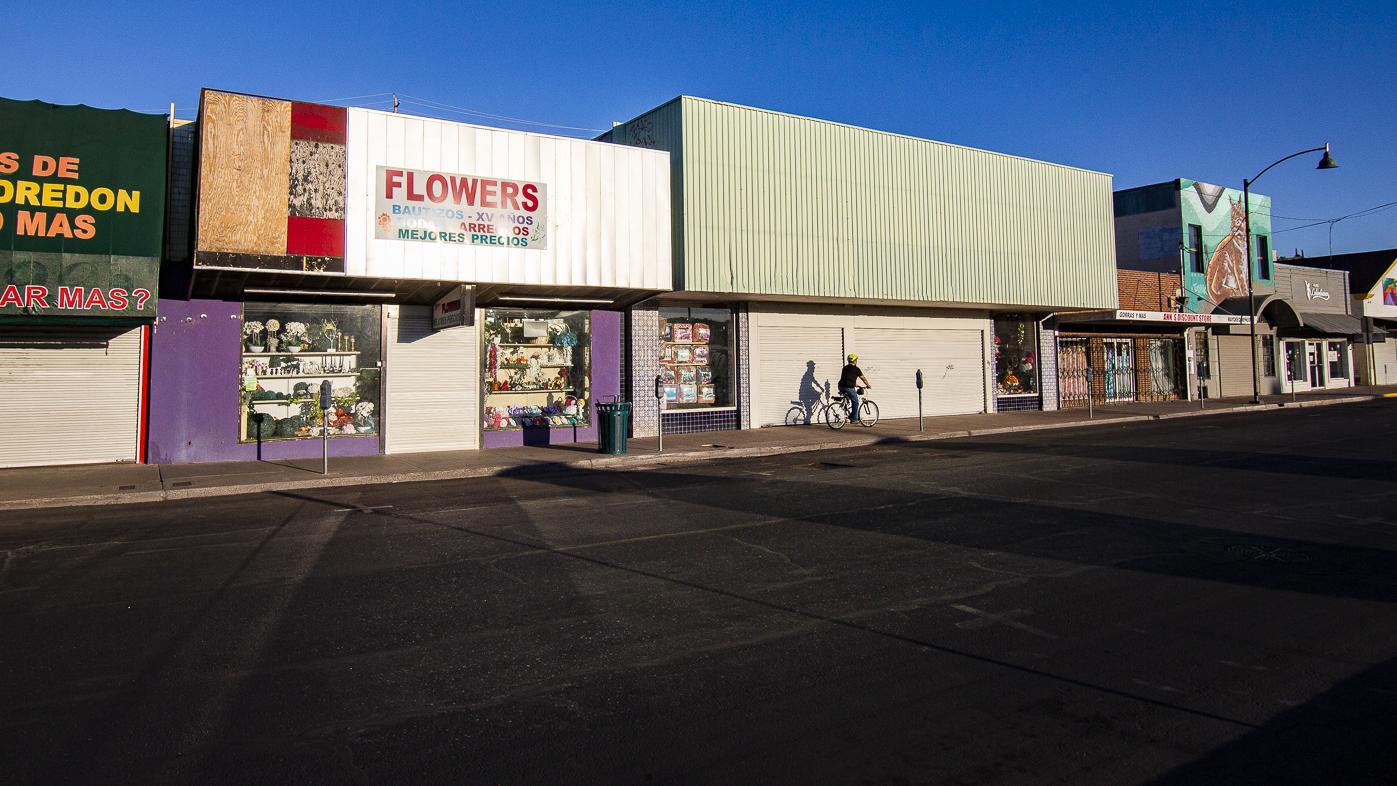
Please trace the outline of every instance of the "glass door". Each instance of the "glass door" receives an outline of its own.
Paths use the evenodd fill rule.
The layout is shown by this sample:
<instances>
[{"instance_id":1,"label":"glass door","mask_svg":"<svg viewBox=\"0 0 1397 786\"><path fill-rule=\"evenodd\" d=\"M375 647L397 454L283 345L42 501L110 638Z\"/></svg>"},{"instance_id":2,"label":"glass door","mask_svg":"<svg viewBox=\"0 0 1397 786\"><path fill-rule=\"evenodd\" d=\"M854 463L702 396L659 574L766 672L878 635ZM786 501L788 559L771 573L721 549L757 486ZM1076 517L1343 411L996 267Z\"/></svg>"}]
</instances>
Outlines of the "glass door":
<instances>
[{"instance_id":1,"label":"glass door","mask_svg":"<svg viewBox=\"0 0 1397 786\"><path fill-rule=\"evenodd\" d=\"M1306 347L1309 381L1311 388L1321 388L1325 385L1322 343L1316 342L1307 342Z\"/></svg>"}]
</instances>

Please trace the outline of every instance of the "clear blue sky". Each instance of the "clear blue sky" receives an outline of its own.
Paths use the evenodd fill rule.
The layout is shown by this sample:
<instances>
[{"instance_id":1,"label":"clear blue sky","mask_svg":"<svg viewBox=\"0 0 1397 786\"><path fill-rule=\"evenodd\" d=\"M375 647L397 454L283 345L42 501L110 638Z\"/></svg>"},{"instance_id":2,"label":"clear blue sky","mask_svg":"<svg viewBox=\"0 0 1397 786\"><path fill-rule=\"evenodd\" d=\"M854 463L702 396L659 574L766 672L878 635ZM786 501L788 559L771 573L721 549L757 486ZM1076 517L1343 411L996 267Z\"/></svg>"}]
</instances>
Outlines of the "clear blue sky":
<instances>
[{"instance_id":1,"label":"clear blue sky","mask_svg":"<svg viewBox=\"0 0 1397 786\"><path fill-rule=\"evenodd\" d=\"M584 128L604 128L681 94L702 96L1085 167L1114 174L1116 189L1183 177L1234 186L1282 155L1329 141L1342 169L1317 173L1309 156L1267 172L1256 189L1273 197L1276 216L1325 220L1397 200L1397 2L1317 3L1039 4L839 3L505 3L344 3L155 3L73 2L8 18L0 96L161 112L174 100L178 117L191 117L202 85L307 101L371 96L346 103L386 109L388 92L506 116ZM1397 247L1396 208L1334 225L1334 252ZM1328 226L1277 232L1275 248L1318 256L1329 252ZM404 101L401 111L535 130L546 128L475 118ZM1310 222L1277 218L1277 231Z\"/></svg>"}]
</instances>

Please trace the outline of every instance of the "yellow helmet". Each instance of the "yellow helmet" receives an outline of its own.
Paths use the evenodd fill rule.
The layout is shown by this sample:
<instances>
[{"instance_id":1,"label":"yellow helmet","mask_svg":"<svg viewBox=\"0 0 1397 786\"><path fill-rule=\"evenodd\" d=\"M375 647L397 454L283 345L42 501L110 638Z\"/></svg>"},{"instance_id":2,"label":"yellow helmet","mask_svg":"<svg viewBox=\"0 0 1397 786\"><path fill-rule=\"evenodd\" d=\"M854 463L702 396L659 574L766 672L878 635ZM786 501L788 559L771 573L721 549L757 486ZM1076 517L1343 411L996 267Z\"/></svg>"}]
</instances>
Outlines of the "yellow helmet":
<instances>
[{"instance_id":1,"label":"yellow helmet","mask_svg":"<svg viewBox=\"0 0 1397 786\"><path fill-rule=\"evenodd\" d=\"M846 359L850 362L855 362L858 358L858 354L849 353Z\"/></svg>"}]
</instances>

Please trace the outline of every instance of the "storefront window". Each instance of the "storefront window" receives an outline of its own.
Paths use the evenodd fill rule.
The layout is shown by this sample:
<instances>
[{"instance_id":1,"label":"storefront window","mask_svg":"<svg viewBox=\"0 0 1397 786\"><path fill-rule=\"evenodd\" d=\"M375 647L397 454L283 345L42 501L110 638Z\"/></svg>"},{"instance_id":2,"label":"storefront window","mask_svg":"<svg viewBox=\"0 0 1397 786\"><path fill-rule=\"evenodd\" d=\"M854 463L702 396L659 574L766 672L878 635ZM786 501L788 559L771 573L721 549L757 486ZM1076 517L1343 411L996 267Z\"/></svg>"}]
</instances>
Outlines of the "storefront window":
<instances>
[{"instance_id":1,"label":"storefront window","mask_svg":"<svg viewBox=\"0 0 1397 786\"><path fill-rule=\"evenodd\" d=\"M1329 376L1330 380L1339 379L1344 379L1348 378L1347 347L1345 342L1328 342L1327 354L1328 353Z\"/></svg>"},{"instance_id":2,"label":"storefront window","mask_svg":"<svg viewBox=\"0 0 1397 786\"><path fill-rule=\"evenodd\" d=\"M590 400L590 312L510 309L488 309L484 320L485 342L483 361L484 430L493 431L538 427L585 426L589 424Z\"/></svg>"},{"instance_id":3,"label":"storefront window","mask_svg":"<svg viewBox=\"0 0 1397 786\"><path fill-rule=\"evenodd\" d=\"M1285 342L1287 374L1288 381L1303 381L1305 377L1305 342L1293 341Z\"/></svg>"},{"instance_id":4,"label":"storefront window","mask_svg":"<svg viewBox=\"0 0 1397 786\"><path fill-rule=\"evenodd\" d=\"M996 393L998 397L1022 395L1038 395L1038 376L1036 359L1037 343L1036 323L1032 318L1021 315L1006 315L994 319L994 355L996 370Z\"/></svg>"},{"instance_id":5,"label":"storefront window","mask_svg":"<svg viewBox=\"0 0 1397 786\"><path fill-rule=\"evenodd\" d=\"M691 409L734 406L733 359L734 322L731 309L663 306L659 309L660 370L666 409Z\"/></svg>"},{"instance_id":6,"label":"storefront window","mask_svg":"<svg viewBox=\"0 0 1397 786\"><path fill-rule=\"evenodd\" d=\"M374 306L249 303L243 307L240 391L240 440L257 441L320 438L325 424L319 404L319 391L322 381L331 381L334 409L328 413L330 437L377 434L381 397L380 339L381 333L381 309Z\"/></svg>"}]
</instances>

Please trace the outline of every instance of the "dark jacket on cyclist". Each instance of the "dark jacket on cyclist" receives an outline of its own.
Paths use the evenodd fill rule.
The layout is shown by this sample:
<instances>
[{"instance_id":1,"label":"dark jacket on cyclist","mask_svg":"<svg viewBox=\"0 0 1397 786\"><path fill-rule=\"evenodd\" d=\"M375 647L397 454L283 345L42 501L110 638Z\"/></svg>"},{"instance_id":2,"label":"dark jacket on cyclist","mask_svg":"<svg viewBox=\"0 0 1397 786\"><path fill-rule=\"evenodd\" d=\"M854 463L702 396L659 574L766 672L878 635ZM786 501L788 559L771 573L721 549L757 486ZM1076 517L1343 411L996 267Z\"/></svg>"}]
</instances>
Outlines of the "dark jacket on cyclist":
<instances>
[{"instance_id":1,"label":"dark jacket on cyclist","mask_svg":"<svg viewBox=\"0 0 1397 786\"><path fill-rule=\"evenodd\" d=\"M842 368L839 384L839 391L850 404L850 419L858 419L860 415L861 399L858 389L858 383L861 379L866 387L873 387L856 363L859 356L851 354L847 357L848 363Z\"/></svg>"}]
</instances>

